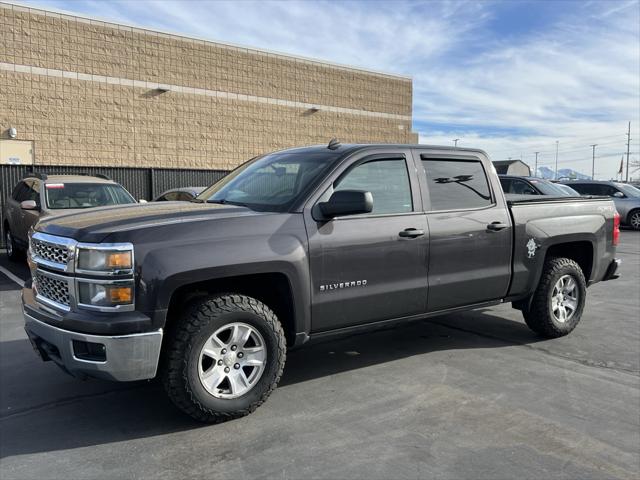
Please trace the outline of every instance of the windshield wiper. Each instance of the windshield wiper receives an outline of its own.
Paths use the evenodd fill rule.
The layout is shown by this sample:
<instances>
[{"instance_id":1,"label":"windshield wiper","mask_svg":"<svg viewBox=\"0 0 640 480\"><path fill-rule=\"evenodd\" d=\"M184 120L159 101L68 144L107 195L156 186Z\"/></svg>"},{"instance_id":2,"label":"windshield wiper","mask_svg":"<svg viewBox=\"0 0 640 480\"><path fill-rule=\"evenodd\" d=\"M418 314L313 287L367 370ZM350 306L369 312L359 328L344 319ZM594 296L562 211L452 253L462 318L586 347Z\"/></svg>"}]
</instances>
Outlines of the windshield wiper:
<instances>
[{"instance_id":1,"label":"windshield wiper","mask_svg":"<svg viewBox=\"0 0 640 480\"><path fill-rule=\"evenodd\" d=\"M207 203L219 204L226 205L231 205L240 206L248 208L250 208L247 204L240 202L232 201L224 199L216 199L214 200L207 200Z\"/></svg>"}]
</instances>

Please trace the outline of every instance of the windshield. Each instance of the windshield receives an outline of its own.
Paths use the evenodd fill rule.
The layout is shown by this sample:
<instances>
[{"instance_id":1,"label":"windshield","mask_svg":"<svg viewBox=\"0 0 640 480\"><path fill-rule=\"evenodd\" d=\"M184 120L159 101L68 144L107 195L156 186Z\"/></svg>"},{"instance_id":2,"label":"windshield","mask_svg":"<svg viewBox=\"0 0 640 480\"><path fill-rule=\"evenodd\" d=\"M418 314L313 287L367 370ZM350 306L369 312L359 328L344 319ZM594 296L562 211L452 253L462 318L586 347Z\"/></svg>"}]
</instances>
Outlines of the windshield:
<instances>
[{"instance_id":1,"label":"windshield","mask_svg":"<svg viewBox=\"0 0 640 480\"><path fill-rule=\"evenodd\" d=\"M196 201L205 201L211 203L217 203L241 205L258 211L286 211L300 197L316 185L331 166L337 155L331 151L319 152L298 151L274 153L249 161L210 187L198 196Z\"/></svg>"},{"instance_id":2,"label":"windshield","mask_svg":"<svg viewBox=\"0 0 640 480\"><path fill-rule=\"evenodd\" d=\"M566 192L568 196L574 196L579 197L580 195L577 191L566 185L562 184L553 184L557 187Z\"/></svg>"},{"instance_id":3,"label":"windshield","mask_svg":"<svg viewBox=\"0 0 640 480\"><path fill-rule=\"evenodd\" d=\"M133 197L121 186L116 184L92 183L51 183L45 185L46 203L48 208L53 210L62 209L78 209L105 206L136 203Z\"/></svg>"},{"instance_id":4,"label":"windshield","mask_svg":"<svg viewBox=\"0 0 640 480\"><path fill-rule=\"evenodd\" d=\"M631 185L627 184L616 183L615 186L620 190L628 197L636 198L640 198L640 189L637 188Z\"/></svg>"},{"instance_id":5,"label":"windshield","mask_svg":"<svg viewBox=\"0 0 640 480\"><path fill-rule=\"evenodd\" d=\"M579 196L579 194L569 187L569 191L565 190L559 185L548 181L535 179L537 180L531 180L531 183L535 185L544 195L563 196Z\"/></svg>"}]
</instances>

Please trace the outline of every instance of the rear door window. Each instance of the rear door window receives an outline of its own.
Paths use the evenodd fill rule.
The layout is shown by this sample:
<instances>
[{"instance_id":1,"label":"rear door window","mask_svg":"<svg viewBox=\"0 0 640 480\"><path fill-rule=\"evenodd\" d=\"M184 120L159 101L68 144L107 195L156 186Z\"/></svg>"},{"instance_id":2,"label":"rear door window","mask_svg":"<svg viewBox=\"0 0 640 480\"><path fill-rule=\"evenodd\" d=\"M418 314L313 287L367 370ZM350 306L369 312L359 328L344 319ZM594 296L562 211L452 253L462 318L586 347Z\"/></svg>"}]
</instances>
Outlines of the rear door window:
<instances>
[{"instance_id":1,"label":"rear door window","mask_svg":"<svg viewBox=\"0 0 640 480\"><path fill-rule=\"evenodd\" d=\"M427 185L431 208L434 211L483 208L492 205L493 201L486 174L480 161L474 160L423 159L422 163L427 181Z\"/></svg>"}]
</instances>

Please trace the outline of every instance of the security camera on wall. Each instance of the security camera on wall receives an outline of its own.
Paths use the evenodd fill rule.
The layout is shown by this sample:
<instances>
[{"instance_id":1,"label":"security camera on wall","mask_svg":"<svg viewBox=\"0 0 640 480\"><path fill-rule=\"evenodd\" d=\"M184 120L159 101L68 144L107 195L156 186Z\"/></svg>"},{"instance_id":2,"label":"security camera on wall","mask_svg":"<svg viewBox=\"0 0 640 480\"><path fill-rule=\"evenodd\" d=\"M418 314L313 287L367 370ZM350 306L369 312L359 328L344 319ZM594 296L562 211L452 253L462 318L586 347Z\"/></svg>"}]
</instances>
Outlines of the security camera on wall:
<instances>
[{"instance_id":1,"label":"security camera on wall","mask_svg":"<svg viewBox=\"0 0 640 480\"><path fill-rule=\"evenodd\" d=\"M17 136L17 132L16 128L12 127L8 129L8 134L11 139L15 139Z\"/></svg>"}]
</instances>

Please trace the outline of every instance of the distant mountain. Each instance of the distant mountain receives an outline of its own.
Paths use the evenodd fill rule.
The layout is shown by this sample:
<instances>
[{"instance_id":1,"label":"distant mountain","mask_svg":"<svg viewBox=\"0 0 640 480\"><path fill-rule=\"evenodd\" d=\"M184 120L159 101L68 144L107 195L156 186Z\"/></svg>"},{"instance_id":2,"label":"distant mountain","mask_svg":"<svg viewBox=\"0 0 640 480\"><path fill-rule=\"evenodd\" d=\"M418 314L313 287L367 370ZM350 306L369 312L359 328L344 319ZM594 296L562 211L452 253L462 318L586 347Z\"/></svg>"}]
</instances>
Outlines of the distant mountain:
<instances>
[{"instance_id":1,"label":"distant mountain","mask_svg":"<svg viewBox=\"0 0 640 480\"><path fill-rule=\"evenodd\" d=\"M534 172L534 176L547 179L552 179L556 176L555 175L554 171L547 167L543 166L540 167L539 166L537 172Z\"/></svg>"},{"instance_id":2,"label":"distant mountain","mask_svg":"<svg viewBox=\"0 0 640 480\"><path fill-rule=\"evenodd\" d=\"M592 178L589 176L581 173L572 169L558 169L558 178L564 178L581 179L583 180ZM555 171L552 169L544 166L540 166L534 175L541 178L550 179L555 179Z\"/></svg>"},{"instance_id":3,"label":"distant mountain","mask_svg":"<svg viewBox=\"0 0 640 480\"><path fill-rule=\"evenodd\" d=\"M558 172L560 178L566 177L574 179L584 180L591 179L591 176L583 174L579 172L572 169L559 169Z\"/></svg>"}]
</instances>

